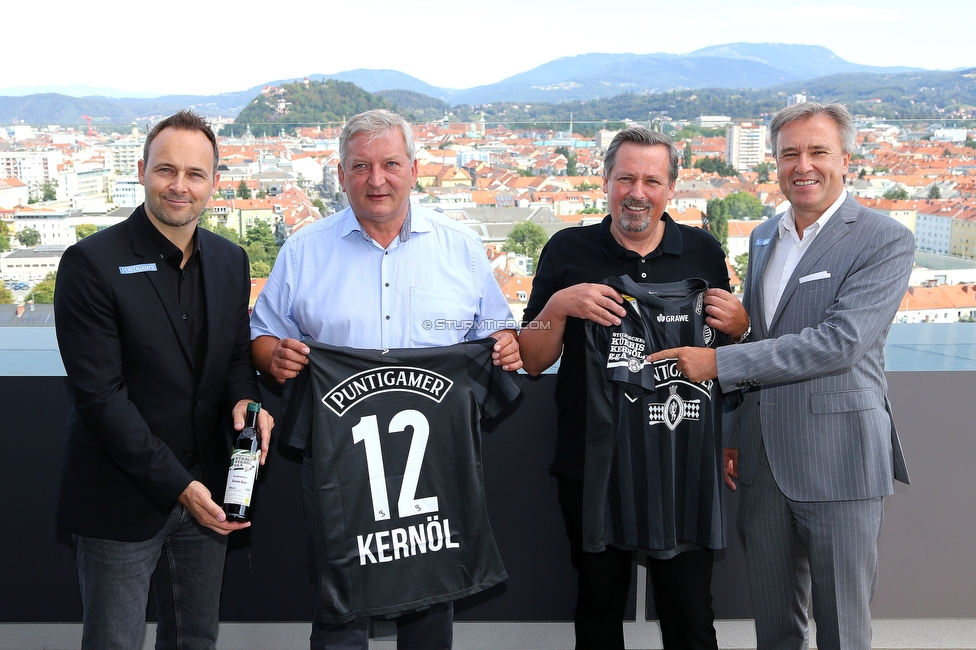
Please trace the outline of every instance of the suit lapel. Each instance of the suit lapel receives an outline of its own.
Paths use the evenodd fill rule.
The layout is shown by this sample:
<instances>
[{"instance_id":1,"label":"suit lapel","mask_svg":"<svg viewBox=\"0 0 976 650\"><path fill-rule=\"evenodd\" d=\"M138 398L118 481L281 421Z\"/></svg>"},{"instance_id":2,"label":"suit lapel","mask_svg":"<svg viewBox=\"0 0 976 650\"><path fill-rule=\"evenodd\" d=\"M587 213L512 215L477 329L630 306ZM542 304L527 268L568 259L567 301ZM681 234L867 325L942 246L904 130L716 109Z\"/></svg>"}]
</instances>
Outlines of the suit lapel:
<instances>
[{"instance_id":1,"label":"suit lapel","mask_svg":"<svg viewBox=\"0 0 976 650\"><path fill-rule=\"evenodd\" d=\"M786 286L770 324L770 331L774 327L799 285L799 278L809 274L822 257L839 241L850 232L852 222L856 221L856 217L859 206L853 196L849 196L838 209L837 213L830 218L799 261Z\"/></svg>"},{"instance_id":2,"label":"suit lapel","mask_svg":"<svg viewBox=\"0 0 976 650\"><path fill-rule=\"evenodd\" d=\"M774 218L761 226L757 227L754 244L752 248L752 255L747 272L747 285L751 286L749 311L752 325L757 331L756 339L765 338L767 331L763 305L764 305L764 285L763 278L778 229L778 222L782 217L782 213L778 218Z\"/></svg>"},{"instance_id":3,"label":"suit lapel","mask_svg":"<svg viewBox=\"0 0 976 650\"><path fill-rule=\"evenodd\" d=\"M192 362L192 358L187 331L182 319L182 312L176 291L164 268L160 268L155 272L145 273L155 292L176 334L188 361ZM160 267L167 262L161 258L156 247L145 230L145 226L137 221L137 214L132 214L127 223L133 246L133 253L148 263L153 263Z\"/></svg>"},{"instance_id":4,"label":"suit lapel","mask_svg":"<svg viewBox=\"0 0 976 650\"><path fill-rule=\"evenodd\" d=\"M219 304L223 302L223 298L231 298L231 296L221 296L221 288L218 284L218 280L221 276L218 270L218 261L215 255L213 246L208 245L201 229L198 228L197 236L200 237L201 255L201 271L203 275L204 297L206 306L207 320L206 338L207 342L207 352L204 357L204 365L199 376L204 377L208 371L211 364L211 356L210 351L216 349L218 336L221 326Z\"/></svg>"}]
</instances>

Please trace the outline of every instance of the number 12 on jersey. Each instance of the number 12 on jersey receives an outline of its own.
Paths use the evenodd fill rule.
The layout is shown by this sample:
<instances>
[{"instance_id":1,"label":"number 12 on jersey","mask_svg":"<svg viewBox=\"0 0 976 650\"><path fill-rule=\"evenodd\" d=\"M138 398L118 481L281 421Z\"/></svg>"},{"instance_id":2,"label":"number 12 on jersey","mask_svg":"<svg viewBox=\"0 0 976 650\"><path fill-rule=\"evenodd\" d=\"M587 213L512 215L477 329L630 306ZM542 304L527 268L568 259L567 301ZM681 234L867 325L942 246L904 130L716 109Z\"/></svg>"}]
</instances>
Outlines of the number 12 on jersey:
<instances>
[{"instance_id":1,"label":"number 12 on jersey","mask_svg":"<svg viewBox=\"0 0 976 650\"><path fill-rule=\"evenodd\" d=\"M429 438L429 424L427 418L417 410L409 409L398 412L390 422L388 434L404 433L409 426L413 430L397 504L399 518L426 514L438 511L438 498L434 496L417 499L416 494L420 474ZM375 415L363 416L352 429L354 444L364 443L374 517L376 521L389 520L391 516L387 489L385 464L383 457L378 423Z\"/></svg>"}]
</instances>

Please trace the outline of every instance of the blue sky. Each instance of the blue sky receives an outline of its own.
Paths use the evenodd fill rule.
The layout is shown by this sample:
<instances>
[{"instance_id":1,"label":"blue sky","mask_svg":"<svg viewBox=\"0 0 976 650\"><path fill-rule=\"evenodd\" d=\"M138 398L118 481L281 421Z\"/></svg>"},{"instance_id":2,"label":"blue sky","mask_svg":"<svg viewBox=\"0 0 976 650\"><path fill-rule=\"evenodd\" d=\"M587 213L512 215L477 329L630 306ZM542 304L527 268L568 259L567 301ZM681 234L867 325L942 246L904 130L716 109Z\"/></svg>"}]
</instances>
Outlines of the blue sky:
<instances>
[{"instance_id":1,"label":"blue sky","mask_svg":"<svg viewBox=\"0 0 976 650\"><path fill-rule=\"evenodd\" d=\"M42 0L8 3L4 10L4 50L14 53L0 75L0 93L4 88L81 85L155 94L211 94L241 90L276 79L365 68L399 70L436 86L463 88L492 83L560 57L595 52L666 53L681 54L712 45L739 42L770 42L823 45L845 60L861 64L946 69L976 65L976 50L958 27L976 25L976 3L966 0L868 2L861 0L821 5L804 0L777 8L767 1L698 0L679 10L662 10L646 0L531 2L524 0L492 0L488 2L455 2L448 0L373 1L368 3L295 0L283 4L251 0L156 3L109 0L69 3Z\"/></svg>"}]
</instances>

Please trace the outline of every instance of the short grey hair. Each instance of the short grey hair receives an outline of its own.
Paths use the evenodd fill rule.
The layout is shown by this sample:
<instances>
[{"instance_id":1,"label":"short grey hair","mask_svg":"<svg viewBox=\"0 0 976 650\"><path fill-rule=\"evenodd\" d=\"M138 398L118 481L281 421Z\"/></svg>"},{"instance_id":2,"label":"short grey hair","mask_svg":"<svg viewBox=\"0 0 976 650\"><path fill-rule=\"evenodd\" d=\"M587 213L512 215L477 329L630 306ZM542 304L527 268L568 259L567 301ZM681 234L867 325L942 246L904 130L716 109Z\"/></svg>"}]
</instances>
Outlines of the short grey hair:
<instances>
[{"instance_id":1,"label":"short grey hair","mask_svg":"<svg viewBox=\"0 0 976 650\"><path fill-rule=\"evenodd\" d=\"M356 115L347 122L340 135L339 144L340 163L345 167L347 159L349 143L354 137L365 134L370 142L374 139L385 135L391 131L399 130L403 139L406 153L411 164L414 160L416 150L411 125L401 116L391 111L384 109L372 109Z\"/></svg>"},{"instance_id":2,"label":"short grey hair","mask_svg":"<svg viewBox=\"0 0 976 650\"><path fill-rule=\"evenodd\" d=\"M652 131L643 126L634 126L621 131L613 138L604 156L604 179L609 181L618 151L621 145L628 142L647 147L654 146L664 146L668 148L669 157L668 174L670 184L675 183L678 177L679 161L679 152L673 145L672 139L664 133Z\"/></svg>"},{"instance_id":3,"label":"short grey hair","mask_svg":"<svg viewBox=\"0 0 976 650\"><path fill-rule=\"evenodd\" d=\"M843 153L848 154L852 153L856 145L857 139L857 131L850 113L844 104L833 102L826 103L810 102L801 102L782 109L772 118L770 126L770 141L774 159L778 159L778 136L780 131L784 126L793 122L807 120L820 115L826 115L835 123L842 145Z\"/></svg>"}]
</instances>

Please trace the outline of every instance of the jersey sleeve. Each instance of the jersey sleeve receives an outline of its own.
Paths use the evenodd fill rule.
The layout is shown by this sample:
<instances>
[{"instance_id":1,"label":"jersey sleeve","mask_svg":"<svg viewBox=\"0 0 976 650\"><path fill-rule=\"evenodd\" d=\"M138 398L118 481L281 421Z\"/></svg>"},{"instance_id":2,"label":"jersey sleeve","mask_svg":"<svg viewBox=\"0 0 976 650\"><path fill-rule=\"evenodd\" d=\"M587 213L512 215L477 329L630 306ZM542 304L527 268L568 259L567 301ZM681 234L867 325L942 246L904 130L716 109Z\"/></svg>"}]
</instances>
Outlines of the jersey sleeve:
<instances>
[{"instance_id":1,"label":"jersey sleeve","mask_svg":"<svg viewBox=\"0 0 976 650\"><path fill-rule=\"evenodd\" d=\"M470 342L464 346L467 356L466 363L471 389L485 419L493 418L516 399L521 391L517 373L505 371L499 366L494 365L492 355L494 340Z\"/></svg>"}]
</instances>

